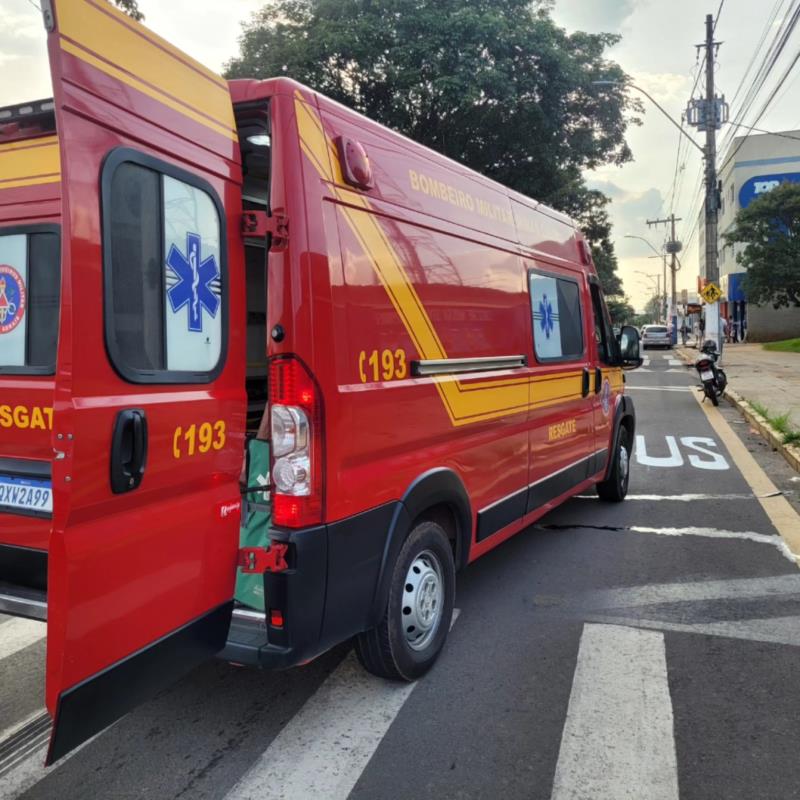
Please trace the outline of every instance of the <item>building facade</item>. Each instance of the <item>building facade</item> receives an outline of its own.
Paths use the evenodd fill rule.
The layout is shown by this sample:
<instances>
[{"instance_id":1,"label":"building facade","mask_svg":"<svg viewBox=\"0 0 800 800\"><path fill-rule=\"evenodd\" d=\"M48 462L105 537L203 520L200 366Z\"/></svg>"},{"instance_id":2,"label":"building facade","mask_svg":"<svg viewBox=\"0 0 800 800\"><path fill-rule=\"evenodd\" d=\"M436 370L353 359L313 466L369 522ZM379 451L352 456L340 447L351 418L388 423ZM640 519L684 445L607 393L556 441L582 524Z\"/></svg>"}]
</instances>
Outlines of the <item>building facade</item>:
<instances>
[{"instance_id":1,"label":"building facade","mask_svg":"<svg viewBox=\"0 0 800 800\"><path fill-rule=\"evenodd\" d=\"M736 256L743 246L726 244L721 237L732 228L737 213L764 193L786 181L800 183L800 131L787 131L780 134L753 134L734 138L723 155L719 167L720 204L718 224L718 257L720 284L723 294L720 314L730 320L739 337L746 330L748 339L754 341L770 341L800 336L800 308L774 309L771 305L759 306L748 302L743 286L744 268L737 263ZM700 210L699 226L699 274L701 283L705 282L706 276L704 208Z\"/></svg>"}]
</instances>

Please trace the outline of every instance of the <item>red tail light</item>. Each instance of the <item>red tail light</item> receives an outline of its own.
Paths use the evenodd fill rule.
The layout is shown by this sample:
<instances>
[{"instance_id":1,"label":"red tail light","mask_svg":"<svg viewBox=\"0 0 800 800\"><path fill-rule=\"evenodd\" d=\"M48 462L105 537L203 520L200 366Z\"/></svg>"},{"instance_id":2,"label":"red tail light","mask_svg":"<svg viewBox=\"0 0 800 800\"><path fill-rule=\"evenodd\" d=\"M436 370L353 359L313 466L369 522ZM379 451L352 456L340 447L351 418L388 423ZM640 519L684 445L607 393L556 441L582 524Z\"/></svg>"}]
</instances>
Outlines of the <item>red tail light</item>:
<instances>
[{"instance_id":1,"label":"red tail light","mask_svg":"<svg viewBox=\"0 0 800 800\"><path fill-rule=\"evenodd\" d=\"M278 526L295 528L317 524L322 521L323 498L323 481L322 414L319 390L310 374L297 357L274 357L270 363L269 394L272 434L272 466L271 475L273 522Z\"/></svg>"},{"instance_id":2,"label":"red tail light","mask_svg":"<svg viewBox=\"0 0 800 800\"><path fill-rule=\"evenodd\" d=\"M711 362L708 360L701 360L697 362L697 367L700 369L710 369L711 367Z\"/></svg>"}]
</instances>

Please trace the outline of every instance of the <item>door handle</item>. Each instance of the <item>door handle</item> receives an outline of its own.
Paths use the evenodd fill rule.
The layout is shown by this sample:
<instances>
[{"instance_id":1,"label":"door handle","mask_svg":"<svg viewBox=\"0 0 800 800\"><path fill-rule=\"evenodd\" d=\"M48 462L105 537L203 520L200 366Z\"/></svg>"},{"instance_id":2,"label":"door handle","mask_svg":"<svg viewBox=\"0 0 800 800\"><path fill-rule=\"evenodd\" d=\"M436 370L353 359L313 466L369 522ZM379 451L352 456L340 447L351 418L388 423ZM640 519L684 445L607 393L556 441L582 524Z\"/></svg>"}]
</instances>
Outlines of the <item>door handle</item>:
<instances>
[{"instance_id":1,"label":"door handle","mask_svg":"<svg viewBox=\"0 0 800 800\"><path fill-rule=\"evenodd\" d=\"M584 367L582 373L582 397L587 397L589 393L590 389L590 373L588 368Z\"/></svg>"},{"instance_id":2,"label":"door handle","mask_svg":"<svg viewBox=\"0 0 800 800\"><path fill-rule=\"evenodd\" d=\"M145 471L148 446L147 422L144 409L124 409L117 414L112 437L110 464L110 478L112 493L119 494L134 490L140 485Z\"/></svg>"},{"instance_id":3,"label":"door handle","mask_svg":"<svg viewBox=\"0 0 800 800\"><path fill-rule=\"evenodd\" d=\"M594 389L595 393L599 393L601 388L602 382L602 371L599 367L595 367L595 382Z\"/></svg>"}]
</instances>

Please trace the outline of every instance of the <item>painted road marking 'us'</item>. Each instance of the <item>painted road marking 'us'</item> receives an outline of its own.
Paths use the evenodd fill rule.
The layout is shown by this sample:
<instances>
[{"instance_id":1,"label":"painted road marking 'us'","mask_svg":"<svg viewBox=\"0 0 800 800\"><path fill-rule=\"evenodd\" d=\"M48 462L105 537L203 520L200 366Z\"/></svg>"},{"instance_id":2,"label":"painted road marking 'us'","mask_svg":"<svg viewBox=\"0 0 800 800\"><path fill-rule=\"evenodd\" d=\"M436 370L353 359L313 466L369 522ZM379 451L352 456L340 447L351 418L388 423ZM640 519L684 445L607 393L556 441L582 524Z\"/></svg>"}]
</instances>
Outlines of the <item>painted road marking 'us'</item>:
<instances>
[{"instance_id":1,"label":"painted road marking 'us'","mask_svg":"<svg viewBox=\"0 0 800 800\"><path fill-rule=\"evenodd\" d=\"M665 456L657 456L649 455L644 435L636 434L636 440L635 456L637 463L645 466L665 468L675 468L684 466L684 458L681 448L690 451L687 455L688 462L692 467L703 470L729 470L730 466L723 454L717 451L719 445L712 437L680 437L680 446L674 436L664 436L669 454ZM660 445L657 449L663 451Z\"/></svg>"}]
</instances>

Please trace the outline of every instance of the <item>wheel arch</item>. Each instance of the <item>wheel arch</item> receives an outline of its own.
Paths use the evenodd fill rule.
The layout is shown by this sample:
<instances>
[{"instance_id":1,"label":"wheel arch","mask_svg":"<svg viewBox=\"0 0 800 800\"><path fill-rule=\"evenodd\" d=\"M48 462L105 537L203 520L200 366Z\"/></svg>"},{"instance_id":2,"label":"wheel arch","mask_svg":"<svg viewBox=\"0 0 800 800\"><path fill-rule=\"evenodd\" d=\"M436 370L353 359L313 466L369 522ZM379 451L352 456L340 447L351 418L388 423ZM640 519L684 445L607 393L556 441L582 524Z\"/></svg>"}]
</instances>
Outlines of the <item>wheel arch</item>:
<instances>
[{"instance_id":1,"label":"wheel arch","mask_svg":"<svg viewBox=\"0 0 800 800\"><path fill-rule=\"evenodd\" d=\"M634 404L632 399L626 395L622 395L616 409L612 435L609 443L610 447L604 479L608 479L610 473L613 466L617 443L620 429L624 426L628 432L632 448L633 447L635 431L635 427L636 417Z\"/></svg>"},{"instance_id":2,"label":"wheel arch","mask_svg":"<svg viewBox=\"0 0 800 800\"><path fill-rule=\"evenodd\" d=\"M448 536L454 544L454 558L457 571L467 565L473 533L473 516L468 494L461 479L453 470L442 467L429 470L417 477L406 490L392 519L385 546L370 617L375 622L381 618L388 598L392 567L403 544L416 523L423 519L429 519L442 525L448 531Z\"/></svg>"}]
</instances>

